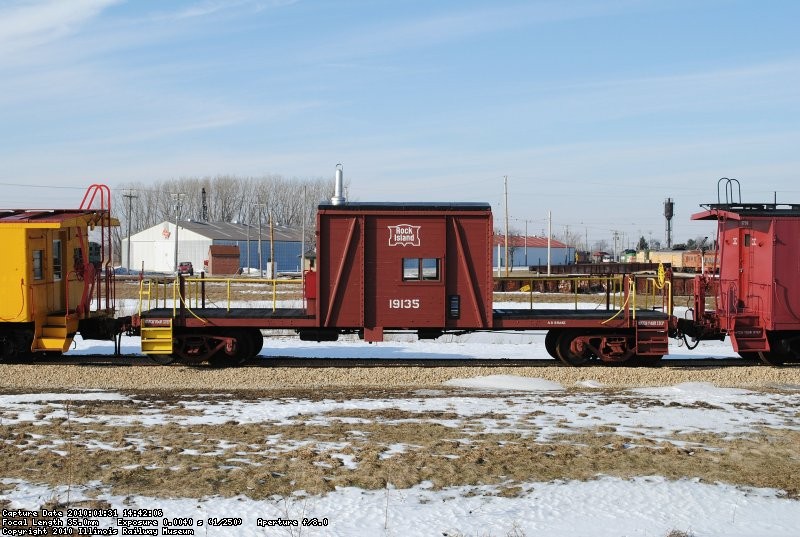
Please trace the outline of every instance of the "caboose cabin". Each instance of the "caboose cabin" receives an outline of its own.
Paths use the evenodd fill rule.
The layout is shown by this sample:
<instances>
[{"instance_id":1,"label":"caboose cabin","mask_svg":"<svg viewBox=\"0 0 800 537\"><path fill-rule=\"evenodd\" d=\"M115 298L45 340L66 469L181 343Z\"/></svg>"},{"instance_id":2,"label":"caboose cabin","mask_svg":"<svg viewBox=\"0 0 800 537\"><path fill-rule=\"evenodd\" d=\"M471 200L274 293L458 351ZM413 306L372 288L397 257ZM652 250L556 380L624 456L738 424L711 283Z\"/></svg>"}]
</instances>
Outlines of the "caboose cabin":
<instances>
[{"instance_id":1,"label":"caboose cabin","mask_svg":"<svg viewBox=\"0 0 800 537\"><path fill-rule=\"evenodd\" d=\"M740 353L759 353L765 362L777 363L797 355L800 350L800 295L792 291L800 279L800 205L778 204L755 204L730 203L707 205L708 210L691 216L693 220L717 220L719 248L719 288L717 300L717 312L721 329L729 332L735 350Z\"/></svg>"},{"instance_id":2,"label":"caboose cabin","mask_svg":"<svg viewBox=\"0 0 800 537\"><path fill-rule=\"evenodd\" d=\"M3 267L0 271L0 285L4 298L0 303L0 359L24 357L32 351L66 351L82 320L89 315L88 281L94 281L94 267L89 264L88 229L109 216L86 210L0 210L0 244L4 245Z\"/></svg>"},{"instance_id":3,"label":"caboose cabin","mask_svg":"<svg viewBox=\"0 0 800 537\"><path fill-rule=\"evenodd\" d=\"M316 314L321 331L339 329L363 330L365 341L382 341L384 330L417 330L421 337L436 337L444 330L490 328L492 319L492 294L491 255L492 217L490 205L482 203L349 203L345 205L320 205L318 213L318 257L325 260L318 268Z\"/></svg>"}]
</instances>

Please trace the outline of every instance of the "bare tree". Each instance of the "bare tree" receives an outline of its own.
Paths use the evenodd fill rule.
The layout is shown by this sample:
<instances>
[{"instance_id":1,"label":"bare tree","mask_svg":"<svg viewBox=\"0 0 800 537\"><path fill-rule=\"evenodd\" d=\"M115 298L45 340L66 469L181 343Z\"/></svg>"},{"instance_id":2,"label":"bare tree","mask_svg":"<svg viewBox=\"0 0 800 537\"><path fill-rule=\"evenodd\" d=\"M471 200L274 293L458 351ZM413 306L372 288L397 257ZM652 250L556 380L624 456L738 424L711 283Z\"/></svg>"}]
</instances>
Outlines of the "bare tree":
<instances>
[{"instance_id":1,"label":"bare tree","mask_svg":"<svg viewBox=\"0 0 800 537\"><path fill-rule=\"evenodd\" d=\"M307 244L313 248L315 233L315 219L317 203L331 196L333 189L330 179L317 178L309 179L287 179L278 175L268 175L256 178L223 175L214 177L186 177L155 182L150 184L134 183L125 184L114 190L114 214L120 221L120 226L114 230L114 247L119 262L122 239L127 232L129 214L131 234L136 233L165 221L174 221L177 215L180 220L203 218L203 188L206 194L207 216L208 221L237 222L253 225L258 222L259 210L263 211L264 219L271 213L276 224L300 229L305 222ZM134 197L124 197L131 192Z\"/></svg>"}]
</instances>

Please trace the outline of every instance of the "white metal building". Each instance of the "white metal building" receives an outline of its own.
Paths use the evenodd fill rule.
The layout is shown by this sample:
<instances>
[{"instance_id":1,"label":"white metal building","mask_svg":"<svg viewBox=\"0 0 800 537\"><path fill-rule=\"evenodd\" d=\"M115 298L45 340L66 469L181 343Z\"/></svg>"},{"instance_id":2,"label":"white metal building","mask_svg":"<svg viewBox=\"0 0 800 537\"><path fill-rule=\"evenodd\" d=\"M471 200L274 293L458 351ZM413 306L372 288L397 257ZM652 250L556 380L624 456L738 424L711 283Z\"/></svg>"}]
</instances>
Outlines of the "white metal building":
<instances>
[{"instance_id":1,"label":"white metal building","mask_svg":"<svg viewBox=\"0 0 800 537\"><path fill-rule=\"evenodd\" d=\"M240 249L240 267L246 267L249 261L250 267L259 268L259 249L261 253L261 267L267 271L271 249L269 228L265 226L260 230L261 240L259 245L259 227L237 223L219 222L186 221L180 220L177 236L177 262L191 261L196 272L202 270L211 245L238 245ZM121 249L122 265L136 271L141 270L159 272L175 272L176 227L174 222L165 221L159 224L132 235L130 239L130 250L131 264L128 263L128 240L123 237ZM277 272L300 272L301 231L277 225L273 230L274 240L273 248Z\"/></svg>"}]
</instances>

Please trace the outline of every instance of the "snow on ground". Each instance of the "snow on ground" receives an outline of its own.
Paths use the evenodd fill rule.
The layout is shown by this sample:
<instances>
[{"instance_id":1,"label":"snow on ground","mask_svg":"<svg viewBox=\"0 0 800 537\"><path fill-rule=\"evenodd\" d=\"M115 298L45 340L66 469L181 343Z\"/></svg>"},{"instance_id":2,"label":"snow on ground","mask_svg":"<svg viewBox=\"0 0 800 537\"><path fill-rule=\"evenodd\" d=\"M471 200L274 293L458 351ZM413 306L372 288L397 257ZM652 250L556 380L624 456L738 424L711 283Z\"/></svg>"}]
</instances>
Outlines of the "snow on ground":
<instances>
[{"instance_id":1,"label":"snow on ground","mask_svg":"<svg viewBox=\"0 0 800 537\"><path fill-rule=\"evenodd\" d=\"M108 501L121 514L124 509L161 509L164 516L155 518L160 524L163 518L192 517L196 535L221 536L268 536L289 535L359 537L391 536L408 537L537 535L575 537L663 536L676 529L698 536L753 537L795 537L800 516L800 502L783 499L770 489L742 489L720 484L705 484L692 480L669 481L656 476L625 480L606 477L587 482L555 482L530 484L519 498L506 498L494 495L492 487L461 487L435 491L426 484L404 490L365 491L354 488L341 488L323 497L314 497L298 494L290 498L279 497L257 502L244 498L161 499L115 496L104 492L102 486L74 487L69 492L74 502L89 494ZM34 509L53 498L66 496L67 488L53 489L15 480L0 480L2 484L13 485L11 508ZM208 521L230 517L241 520L241 525L232 528L210 526ZM298 527L267 527L268 521L297 520ZM101 527L114 527L115 518L100 519ZM300 526L306 520L318 526Z\"/></svg>"},{"instance_id":2,"label":"snow on ground","mask_svg":"<svg viewBox=\"0 0 800 537\"><path fill-rule=\"evenodd\" d=\"M198 535L441 536L449 535L664 536L674 528L698 536L797 536L800 502L782 497L781 491L738 487L689 479L670 481L656 475L627 479L600 476L592 481L524 482L522 495L504 498L494 487L453 487L435 491L426 483L407 489L364 490L344 487L324 496L311 496L297 490L293 496L257 501L241 496L234 498L178 498L166 500L140 496L117 496L101 483L55 489L20 480L0 479L1 498L12 501L8 508L34 509L52 499L78 501L84 496L107 501L116 509L163 509L157 520L186 517L205 522L203 528L194 527ZM85 424L100 420L124 425L133 419L145 426L168 422L187 426L224 423L327 424L349 410L383 410L394 408L415 413L446 412L457 416L433 421L455 428L461 419L497 414L481 419L485 432L514 432L524 419L526 431L538 431L530 441L540 441L573 430L613 424L618 434L668 440L673 434L697 431L738 435L763 427L800 429L796 411L799 394L720 388L703 383L625 390L604 401L592 381L587 388L566 390L554 382L508 376L488 376L475 379L453 379L449 384L457 391L426 389L402 398L311 399L292 397L241 400L228 396L185 396L169 404L188 411L175 414L154 408L146 414L72 418ZM137 396L115 392L85 391L67 394L56 393L0 395L0 415L5 426L28 420L48 421L63 418L65 401L134 400ZM259 521L316 519L323 527L258 527ZM209 518L241 517L237 531L208 525ZM278 435L271 446L277 453L298 447L284 444ZM388 458L414 446L396 445L382 455ZM357 465L350 455L342 455L345 466ZM103 526L114 526L114 518L100 519ZM94 449L114 449L99 442Z\"/></svg>"},{"instance_id":3,"label":"snow on ground","mask_svg":"<svg viewBox=\"0 0 800 537\"><path fill-rule=\"evenodd\" d=\"M169 422L182 426L228 423L234 420L241 424L264 423L283 425L298 423L325 425L338 418L336 412L397 410L418 414L447 413L455 418L430 420L447 427L458 428L464 420L492 413L502 417L480 419L487 432L536 430L535 440L542 441L580 429L591 429L603 425L613 425L618 433L633 437L666 438L678 433L705 432L733 435L755 432L760 426L800 430L796 409L800 398L798 392L770 393L722 388L703 383L690 383L661 388L642 388L623 391L606 398L592 389L566 391L557 383L545 380L508 376L490 376L467 379L453 379L447 384L465 389L456 392L424 390L406 397L365 397L336 399L285 397L242 400L228 397L223 398L196 396L181 398L166 409L151 408L144 414L73 418L82 423L102 422L114 425L137 423L153 425ZM52 394L0 395L0 410L6 425L32 420L35 415L41 420L61 419L65 416L63 401L84 401L94 398L108 400L129 398L119 393L95 391L75 394ZM176 416L170 411L175 405L185 411Z\"/></svg>"}]
</instances>

